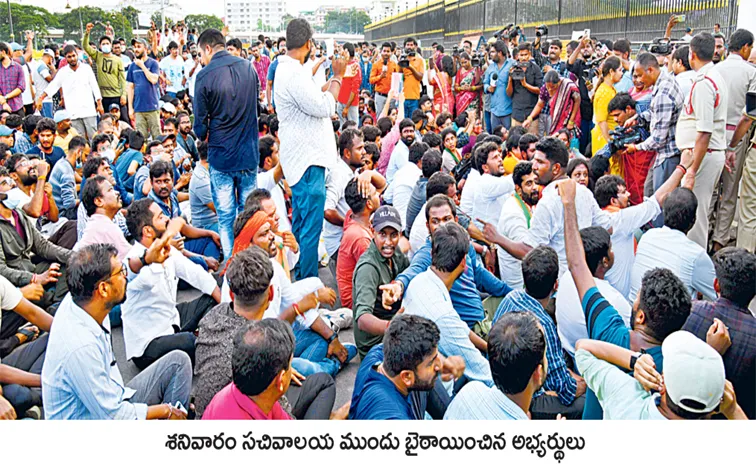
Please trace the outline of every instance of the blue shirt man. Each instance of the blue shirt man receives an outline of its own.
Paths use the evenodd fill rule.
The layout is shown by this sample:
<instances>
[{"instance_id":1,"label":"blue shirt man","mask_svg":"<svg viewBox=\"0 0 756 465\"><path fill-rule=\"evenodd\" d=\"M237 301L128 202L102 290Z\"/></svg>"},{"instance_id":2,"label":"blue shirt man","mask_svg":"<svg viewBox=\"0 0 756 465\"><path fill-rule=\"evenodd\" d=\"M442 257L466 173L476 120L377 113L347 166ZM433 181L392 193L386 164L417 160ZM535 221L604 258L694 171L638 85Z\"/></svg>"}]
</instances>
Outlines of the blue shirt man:
<instances>
[{"instance_id":1,"label":"blue shirt man","mask_svg":"<svg viewBox=\"0 0 756 465\"><path fill-rule=\"evenodd\" d=\"M497 74L496 85L491 96L491 102L490 107L492 116L502 119L512 114L512 98L506 94L506 86L509 76L509 72L515 61L511 59L507 58L501 64L493 63L489 66L484 74L484 89L486 93L490 93L489 89L492 84L494 74ZM492 123L492 128L498 126Z\"/></svg>"},{"instance_id":2,"label":"blue shirt man","mask_svg":"<svg viewBox=\"0 0 756 465\"><path fill-rule=\"evenodd\" d=\"M128 175L128 169L132 162L135 161L141 166L143 162L143 153L133 149L127 149L116 161L114 167L116 175L116 179L123 183L126 189L132 191L134 190L134 180L136 173L133 175Z\"/></svg>"},{"instance_id":3,"label":"blue shirt man","mask_svg":"<svg viewBox=\"0 0 756 465\"><path fill-rule=\"evenodd\" d=\"M28 158L39 158L48 162L52 168L61 159L65 158L65 154L64 150L57 146L53 146L50 153L45 153L39 145L33 147L25 153L32 156Z\"/></svg>"},{"instance_id":4,"label":"blue shirt man","mask_svg":"<svg viewBox=\"0 0 756 465\"><path fill-rule=\"evenodd\" d=\"M504 282L500 280L488 271L478 257L471 244L466 259L467 265L465 270L455 282L449 292L454 308L471 330L478 323L483 321L486 317L479 291L498 297L507 295L512 289ZM395 279L401 283L406 291L410 282L419 274L427 270L431 265L431 238L429 237L424 245L414 254L410 266Z\"/></svg>"},{"instance_id":5,"label":"blue shirt man","mask_svg":"<svg viewBox=\"0 0 756 465\"><path fill-rule=\"evenodd\" d=\"M225 49L225 39L219 30L208 29L200 36L199 45L208 63L196 76L194 108L195 112L194 131L199 140L207 140L209 170L213 201L217 211L220 234L224 256L231 257L234 240L233 223L243 207L243 202L256 186L256 175L259 163L257 102L260 86L255 68L249 61L230 55Z\"/></svg>"},{"instance_id":6,"label":"blue shirt man","mask_svg":"<svg viewBox=\"0 0 756 465\"><path fill-rule=\"evenodd\" d=\"M349 419L362 420L411 420L420 419L413 411L409 398L401 393L390 379L377 371L377 366L384 361L383 344L378 344L372 348L362 360L355 381L349 415Z\"/></svg>"}]
</instances>

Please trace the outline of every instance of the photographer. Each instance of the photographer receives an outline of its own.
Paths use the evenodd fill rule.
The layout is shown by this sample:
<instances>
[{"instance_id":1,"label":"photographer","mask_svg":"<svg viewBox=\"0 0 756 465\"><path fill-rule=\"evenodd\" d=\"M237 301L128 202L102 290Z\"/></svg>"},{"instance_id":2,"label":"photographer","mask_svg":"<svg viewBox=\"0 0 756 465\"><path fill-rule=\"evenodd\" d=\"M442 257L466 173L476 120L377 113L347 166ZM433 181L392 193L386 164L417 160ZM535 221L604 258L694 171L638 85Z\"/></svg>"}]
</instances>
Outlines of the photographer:
<instances>
[{"instance_id":1,"label":"photographer","mask_svg":"<svg viewBox=\"0 0 756 465\"><path fill-rule=\"evenodd\" d=\"M485 93L491 95L490 102L490 127L495 128L499 126L503 126L508 129L511 127L512 103L512 97L508 94L506 86L497 84L505 82L511 84L510 75L510 71L515 61L509 58L509 51L507 45L503 40L499 39L491 47L493 63L490 64L484 75L484 89Z\"/></svg>"},{"instance_id":2,"label":"photographer","mask_svg":"<svg viewBox=\"0 0 756 465\"><path fill-rule=\"evenodd\" d=\"M518 46L518 62L510 71L508 78L508 82L506 91L508 96L512 97L512 122L514 126L522 125L537 103L543 79L543 75L540 68L532 59L532 45L526 42ZM538 134L538 126L537 122L532 122L529 132L534 134Z\"/></svg>"},{"instance_id":3,"label":"photographer","mask_svg":"<svg viewBox=\"0 0 756 465\"><path fill-rule=\"evenodd\" d=\"M557 37L548 41L548 55L544 55L541 50L542 38L543 30L548 31L545 26L540 26L536 31L536 39L533 45L534 51L534 60L541 67L544 74L553 69L558 72L561 77L570 78L570 72L566 62L561 60L563 45L561 41Z\"/></svg>"},{"instance_id":4,"label":"photographer","mask_svg":"<svg viewBox=\"0 0 756 465\"><path fill-rule=\"evenodd\" d=\"M636 71L646 86L654 86L649 109L628 121L623 125L628 126L640 123L649 125L651 136L639 144L630 144L626 146L626 154L631 155L637 152L650 151L657 153L653 168L653 187L655 191L666 181L679 163L680 153L676 145L675 134L677 123L685 98L676 80L667 73L662 73L656 57L650 53L643 53L638 56L636 63ZM661 222L661 217L656 220Z\"/></svg>"},{"instance_id":5,"label":"photographer","mask_svg":"<svg viewBox=\"0 0 756 465\"><path fill-rule=\"evenodd\" d=\"M652 151L638 151L631 153L627 150L621 150L626 145L633 145L622 143L628 139L641 141L649 138L650 134L647 130L648 123L644 120L630 128L623 127L630 120L636 118L636 112L639 108L637 102L627 93L623 92L616 95L609 103L608 111L610 116L616 121L619 127L615 130L621 134L612 142L610 151L619 150L624 170L624 178L626 186L626 191L630 194L631 204L636 205L642 203L645 197L653 196L653 191L651 183L646 187L647 178L656 153Z\"/></svg>"},{"instance_id":6,"label":"photographer","mask_svg":"<svg viewBox=\"0 0 756 465\"><path fill-rule=\"evenodd\" d=\"M574 43L573 51L567 62L567 69L576 76L581 99L580 110L581 119L580 124L581 137L580 138L580 149L581 153L585 153L585 149L590 141L590 134L593 127L593 109L590 92L592 88L592 79L596 72L594 64L591 60L594 53L594 49L592 41L589 36L585 36L578 42Z\"/></svg>"},{"instance_id":7,"label":"photographer","mask_svg":"<svg viewBox=\"0 0 756 465\"><path fill-rule=\"evenodd\" d=\"M405 111L405 115L411 115L414 110L418 108L418 101L420 97L422 83L424 71L424 61L421 56L417 53L417 43L413 37L407 37L404 42L404 54L406 54L406 62L399 60L399 66L404 75L403 91L405 98L404 107Z\"/></svg>"}]
</instances>

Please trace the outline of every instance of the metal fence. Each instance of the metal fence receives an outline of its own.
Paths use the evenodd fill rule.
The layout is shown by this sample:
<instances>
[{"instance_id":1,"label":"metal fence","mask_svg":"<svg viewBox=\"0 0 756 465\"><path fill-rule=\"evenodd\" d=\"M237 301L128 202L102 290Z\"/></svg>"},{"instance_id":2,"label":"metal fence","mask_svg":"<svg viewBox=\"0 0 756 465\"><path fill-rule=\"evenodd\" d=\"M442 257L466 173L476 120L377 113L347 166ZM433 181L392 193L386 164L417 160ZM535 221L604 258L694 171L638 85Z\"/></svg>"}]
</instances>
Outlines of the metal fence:
<instances>
[{"instance_id":1,"label":"metal fence","mask_svg":"<svg viewBox=\"0 0 756 465\"><path fill-rule=\"evenodd\" d=\"M549 36L568 40L574 31L591 30L591 36L600 39L615 39L623 36L633 41L649 41L654 38L663 36L670 14L686 14L686 22L677 25L673 31L673 38L682 37L686 26L694 29L711 31L715 23L721 24L723 33L728 36L737 23L738 1L756 1L752 0L421 0L415 3L416 7L394 16L374 23L365 28L365 39L372 42L391 41L401 42L404 38L412 36L420 40L424 50L428 51L430 44L437 42L449 46L459 43L464 36L481 35L488 37L512 22L521 26L527 38L533 39L535 26L546 24L549 28Z\"/></svg>"}]
</instances>

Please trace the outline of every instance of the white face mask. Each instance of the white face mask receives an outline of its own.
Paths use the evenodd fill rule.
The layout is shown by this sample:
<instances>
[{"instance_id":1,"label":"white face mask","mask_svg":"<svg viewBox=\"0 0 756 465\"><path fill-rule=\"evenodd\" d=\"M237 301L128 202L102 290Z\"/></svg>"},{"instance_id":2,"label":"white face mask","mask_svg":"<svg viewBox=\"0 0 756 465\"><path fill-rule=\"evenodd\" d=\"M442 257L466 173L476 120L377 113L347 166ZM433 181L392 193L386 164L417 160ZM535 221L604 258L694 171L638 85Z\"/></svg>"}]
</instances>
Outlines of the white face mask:
<instances>
[{"instance_id":1,"label":"white face mask","mask_svg":"<svg viewBox=\"0 0 756 465\"><path fill-rule=\"evenodd\" d=\"M107 54L111 53L111 45L102 45L101 50L103 54Z\"/></svg>"},{"instance_id":2,"label":"white face mask","mask_svg":"<svg viewBox=\"0 0 756 465\"><path fill-rule=\"evenodd\" d=\"M115 151L111 148L109 148L105 150L101 152L100 151L100 156L107 158L111 163L112 163L115 158Z\"/></svg>"}]
</instances>

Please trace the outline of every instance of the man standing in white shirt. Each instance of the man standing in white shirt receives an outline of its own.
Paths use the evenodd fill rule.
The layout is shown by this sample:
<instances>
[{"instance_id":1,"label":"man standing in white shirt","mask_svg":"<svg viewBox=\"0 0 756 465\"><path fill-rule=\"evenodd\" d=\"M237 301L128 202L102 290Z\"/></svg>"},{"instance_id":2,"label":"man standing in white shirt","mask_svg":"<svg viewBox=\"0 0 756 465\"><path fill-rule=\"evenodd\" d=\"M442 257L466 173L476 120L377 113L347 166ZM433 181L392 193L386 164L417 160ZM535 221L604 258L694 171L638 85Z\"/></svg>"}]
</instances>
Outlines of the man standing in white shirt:
<instances>
[{"instance_id":1,"label":"man standing in white shirt","mask_svg":"<svg viewBox=\"0 0 756 465\"><path fill-rule=\"evenodd\" d=\"M53 95L62 89L66 105L66 109L71 120L71 125L79 134L89 140L93 138L96 132L97 116L105 113L102 104L102 98L97 81L91 67L87 64L79 61L77 50L73 45L68 45L62 50L68 65L58 71L55 77L49 84L45 91L36 97L37 110L41 110L44 102L48 95Z\"/></svg>"},{"instance_id":2,"label":"man standing in white shirt","mask_svg":"<svg viewBox=\"0 0 756 465\"><path fill-rule=\"evenodd\" d=\"M198 57L197 45L193 43L189 45L189 55L184 62L184 76L183 83L188 90L191 98L194 98L195 83L197 74L202 69L202 65Z\"/></svg>"},{"instance_id":3,"label":"man standing in white shirt","mask_svg":"<svg viewBox=\"0 0 756 465\"><path fill-rule=\"evenodd\" d=\"M418 180L422 175L422 159L424 154L429 150L429 146L424 143L421 142L413 144L410 148L409 153L408 163L397 172L393 182L389 187L384 197L386 201L391 203L399 212L403 228L407 227L407 210L414 187Z\"/></svg>"},{"instance_id":4,"label":"man standing in white shirt","mask_svg":"<svg viewBox=\"0 0 756 465\"><path fill-rule=\"evenodd\" d=\"M298 279L318 276L318 246L326 198L325 179L325 170L332 167L336 161L334 154L336 150L331 118L335 111L335 102L339 92L346 65L343 59L335 59L332 66L333 76L325 93L313 81L311 72L302 66L314 49L312 40L313 30L306 20L297 17L287 25L286 40L288 47L286 55L279 56L274 92L279 122L280 157L285 176L292 190L292 229L302 250L297 275Z\"/></svg>"},{"instance_id":5,"label":"man standing in white shirt","mask_svg":"<svg viewBox=\"0 0 756 465\"><path fill-rule=\"evenodd\" d=\"M728 146L726 153L725 168L722 172L721 179L722 196L718 203L712 237L713 247L714 252L727 245L734 236L731 226L734 218L739 186L747 151L750 147L747 140L732 141L735 129L740 120L748 92L756 92L756 68L746 61L752 52L754 43L754 36L750 31L743 29L738 29L731 36L729 42L729 54L725 60L716 65L715 69L722 76L726 76L725 84L727 88L727 113L726 126ZM735 146L734 150L729 148Z\"/></svg>"},{"instance_id":6,"label":"man standing in white shirt","mask_svg":"<svg viewBox=\"0 0 756 465\"><path fill-rule=\"evenodd\" d=\"M532 163L528 161L516 163L512 176L515 187L515 192L505 200L500 213L497 229L503 236L514 242L521 242L527 237L533 212L539 199L539 190L537 182L537 175L532 169ZM499 261L500 278L514 289L522 289L524 284L521 265L521 259L514 257L500 246L497 250Z\"/></svg>"},{"instance_id":7,"label":"man standing in white shirt","mask_svg":"<svg viewBox=\"0 0 756 465\"><path fill-rule=\"evenodd\" d=\"M177 92L184 89L184 81L185 71L183 58L178 53L178 44L172 40L168 46L169 56L167 56L160 61L160 69L164 75L166 80L166 94L175 99Z\"/></svg>"},{"instance_id":8,"label":"man standing in white shirt","mask_svg":"<svg viewBox=\"0 0 756 465\"><path fill-rule=\"evenodd\" d=\"M339 138L339 152L341 156L333 168L329 169L326 179L326 197L323 227L323 240L330 260L329 267L334 277L336 276L336 266L339 247L343 234L343 226L346 215L349 209L345 199L345 189L347 184L356 174L356 170L363 166L363 158L365 154L364 143L361 132L351 128L343 131ZM376 171L365 171L360 174L358 183L363 194L367 196L369 192L367 187L370 183L381 193L386 187L385 179Z\"/></svg>"},{"instance_id":9,"label":"man standing in white shirt","mask_svg":"<svg viewBox=\"0 0 756 465\"><path fill-rule=\"evenodd\" d=\"M139 369L144 369L164 355L174 350L184 351L194 360L196 338L193 334L204 314L221 301L221 292L214 278L201 267L187 258L178 250L172 247L170 255L164 263L145 266L136 274L129 269L126 301L122 307L124 338L127 358L132 360ZM137 241L127 254L127 259L142 257L150 246L165 234L169 234L169 219L150 197L134 202L129 208L126 220L130 233ZM180 278L205 294L195 300L176 305L177 288Z\"/></svg>"},{"instance_id":10,"label":"man standing in white shirt","mask_svg":"<svg viewBox=\"0 0 756 465\"><path fill-rule=\"evenodd\" d=\"M507 197L515 191L512 176L505 176L501 149L495 142L487 142L478 148L475 154L475 161L480 170L481 174L475 194L475 202L473 208L473 218L484 223L498 224L502 206Z\"/></svg>"},{"instance_id":11,"label":"man standing in white shirt","mask_svg":"<svg viewBox=\"0 0 756 465\"><path fill-rule=\"evenodd\" d=\"M726 134L726 125L728 102L727 88L724 80L712 62L715 46L715 41L712 35L704 32L696 35L690 43L690 54L689 58L691 66L698 73L690 93L685 98L685 103L677 124L675 140L680 150L693 149L693 165L687 170L686 177L695 178L693 190L698 200L698 207L695 224L689 233L689 238L705 248L707 247L710 203L714 188L720 177L725 162Z\"/></svg>"},{"instance_id":12,"label":"man standing in white shirt","mask_svg":"<svg viewBox=\"0 0 756 465\"><path fill-rule=\"evenodd\" d=\"M45 49L40 61L35 63L32 74L36 95L41 95L46 89L49 84L54 78L57 70L54 65L55 53L50 49ZM52 96L48 95L42 103L42 108L41 113L43 117L51 118L54 116L53 109L53 103Z\"/></svg>"}]
</instances>

